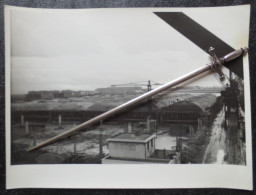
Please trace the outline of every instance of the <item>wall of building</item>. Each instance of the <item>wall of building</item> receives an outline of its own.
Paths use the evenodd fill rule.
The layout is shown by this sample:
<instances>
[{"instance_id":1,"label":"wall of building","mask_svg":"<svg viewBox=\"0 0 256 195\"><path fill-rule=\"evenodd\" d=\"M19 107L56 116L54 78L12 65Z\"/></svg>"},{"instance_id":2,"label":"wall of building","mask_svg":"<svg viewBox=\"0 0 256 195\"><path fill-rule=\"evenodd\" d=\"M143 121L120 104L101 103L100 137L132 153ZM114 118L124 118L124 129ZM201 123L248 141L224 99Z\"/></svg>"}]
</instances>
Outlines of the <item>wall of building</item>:
<instances>
[{"instance_id":1,"label":"wall of building","mask_svg":"<svg viewBox=\"0 0 256 195\"><path fill-rule=\"evenodd\" d=\"M155 149L155 138L153 138L146 143L120 142L109 142L108 146L109 148L109 156L113 158L135 159L143 159L151 157L154 153Z\"/></svg>"},{"instance_id":2,"label":"wall of building","mask_svg":"<svg viewBox=\"0 0 256 195\"><path fill-rule=\"evenodd\" d=\"M151 157L154 153L155 149L155 138L154 138L150 140L146 143L145 147L146 145L146 158L147 158Z\"/></svg>"},{"instance_id":3,"label":"wall of building","mask_svg":"<svg viewBox=\"0 0 256 195\"><path fill-rule=\"evenodd\" d=\"M146 147L144 143L140 143L124 142L109 142L108 147L109 145L109 156L114 158L135 159L145 159L146 153L145 148L146 150Z\"/></svg>"}]
</instances>

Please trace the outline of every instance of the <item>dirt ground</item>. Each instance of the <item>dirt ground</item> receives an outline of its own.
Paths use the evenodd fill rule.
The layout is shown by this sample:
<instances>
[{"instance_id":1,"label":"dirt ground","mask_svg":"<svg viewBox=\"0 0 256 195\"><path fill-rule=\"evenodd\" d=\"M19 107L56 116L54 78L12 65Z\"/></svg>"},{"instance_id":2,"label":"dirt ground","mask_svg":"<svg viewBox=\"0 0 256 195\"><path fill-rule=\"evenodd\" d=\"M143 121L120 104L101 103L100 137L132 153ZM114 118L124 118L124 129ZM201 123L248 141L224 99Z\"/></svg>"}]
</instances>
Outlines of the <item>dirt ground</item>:
<instances>
[{"instance_id":1,"label":"dirt ground","mask_svg":"<svg viewBox=\"0 0 256 195\"><path fill-rule=\"evenodd\" d=\"M35 151L27 152L26 149L30 147L40 143L65 131L71 128L77 124L62 124L60 128L57 124L46 124L45 129L38 130L34 132L25 133L25 127L21 127L20 125L13 125L12 130L12 164L21 164L40 163L36 160L41 156L47 153L57 154L51 157L53 160L57 158L60 159L60 157L64 161L77 162L75 161L81 162L84 160L90 162L90 158L93 162L99 158L99 150L100 136L102 139L102 144L103 156L108 153L108 150L106 140L107 138L112 137L125 131L126 126L122 125L111 125L95 126L91 131L85 132L80 132L68 138ZM79 159L78 156L83 156ZM47 158L51 158L48 155Z\"/></svg>"}]
</instances>

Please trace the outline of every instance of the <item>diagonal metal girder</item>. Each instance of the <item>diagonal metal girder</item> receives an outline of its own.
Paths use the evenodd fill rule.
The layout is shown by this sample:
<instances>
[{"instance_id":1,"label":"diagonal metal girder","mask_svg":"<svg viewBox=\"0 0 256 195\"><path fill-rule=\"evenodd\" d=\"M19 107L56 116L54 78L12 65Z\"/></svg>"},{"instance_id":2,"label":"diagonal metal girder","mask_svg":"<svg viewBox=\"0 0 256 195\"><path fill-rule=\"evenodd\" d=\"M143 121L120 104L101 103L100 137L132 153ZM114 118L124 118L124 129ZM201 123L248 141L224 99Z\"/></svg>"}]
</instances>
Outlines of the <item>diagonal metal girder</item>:
<instances>
[{"instance_id":1,"label":"diagonal metal girder","mask_svg":"<svg viewBox=\"0 0 256 195\"><path fill-rule=\"evenodd\" d=\"M183 13L181 12L154 12L155 14L187 38L203 50L208 53L208 48L213 47L217 50L215 50L218 57L221 57L235 50L230 46L205 28L199 24ZM229 70L233 72L241 78L243 79L243 58L239 58L231 62L225 63L224 67L225 65Z\"/></svg>"}]
</instances>

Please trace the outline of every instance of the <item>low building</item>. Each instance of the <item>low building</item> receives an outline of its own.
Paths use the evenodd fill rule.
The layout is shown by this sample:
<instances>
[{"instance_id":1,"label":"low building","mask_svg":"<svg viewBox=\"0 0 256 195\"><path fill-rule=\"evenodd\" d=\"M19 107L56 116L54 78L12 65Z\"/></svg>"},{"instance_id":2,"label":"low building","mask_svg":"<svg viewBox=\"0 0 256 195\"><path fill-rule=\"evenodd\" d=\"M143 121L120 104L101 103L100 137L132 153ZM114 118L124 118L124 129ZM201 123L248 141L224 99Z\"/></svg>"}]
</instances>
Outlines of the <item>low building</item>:
<instances>
[{"instance_id":1,"label":"low building","mask_svg":"<svg viewBox=\"0 0 256 195\"><path fill-rule=\"evenodd\" d=\"M143 134L138 135L132 134L120 134L113 138L107 139L109 148L109 155L114 158L135 159L143 159L148 158L152 156L155 150L155 135Z\"/></svg>"},{"instance_id":2,"label":"low building","mask_svg":"<svg viewBox=\"0 0 256 195\"><path fill-rule=\"evenodd\" d=\"M142 88L140 87L108 87L106 88L98 88L97 87L96 92L98 92L102 95L121 95L125 94L134 95L140 93L142 93Z\"/></svg>"},{"instance_id":3,"label":"low building","mask_svg":"<svg viewBox=\"0 0 256 195\"><path fill-rule=\"evenodd\" d=\"M74 93L72 90L62 90L61 93L61 95L62 93L64 98L68 98L73 97Z\"/></svg>"},{"instance_id":4,"label":"low building","mask_svg":"<svg viewBox=\"0 0 256 195\"><path fill-rule=\"evenodd\" d=\"M40 91L42 101L43 100L50 100L54 98L54 93L50 91Z\"/></svg>"},{"instance_id":5,"label":"low building","mask_svg":"<svg viewBox=\"0 0 256 195\"><path fill-rule=\"evenodd\" d=\"M102 160L102 164L136 164L155 163L159 163L166 164L170 163L171 159L170 158L164 159L155 158L154 156L155 150L155 145L156 137L154 133L153 135L147 134L134 134L127 133L123 134L120 134L112 138L107 139L109 151L109 155L103 158Z\"/></svg>"},{"instance_id":6,"label":"low building","mask_svg":"<svg viewBox=\"0 0 256 195\"><path fill-rule=\"evenodd\" d=\"M55 90L51 91L47 91L43 90L41 91L29 91L27 95L27 99L28 101L39 100L50 100L55 98L59 98L62 97L60 93L60 91Z\"/></svg>"},{"instance_id":7,"label":"low building","mask_svg":"<svg viewBox=\"0 0 256 195\"><path fill-rule=\"evenodd\" d=\"M26 94L26 99L29 101L37 100L41 99L41 94L37 91L29 91L27 95Z\"/></svg>"}]
</instances>

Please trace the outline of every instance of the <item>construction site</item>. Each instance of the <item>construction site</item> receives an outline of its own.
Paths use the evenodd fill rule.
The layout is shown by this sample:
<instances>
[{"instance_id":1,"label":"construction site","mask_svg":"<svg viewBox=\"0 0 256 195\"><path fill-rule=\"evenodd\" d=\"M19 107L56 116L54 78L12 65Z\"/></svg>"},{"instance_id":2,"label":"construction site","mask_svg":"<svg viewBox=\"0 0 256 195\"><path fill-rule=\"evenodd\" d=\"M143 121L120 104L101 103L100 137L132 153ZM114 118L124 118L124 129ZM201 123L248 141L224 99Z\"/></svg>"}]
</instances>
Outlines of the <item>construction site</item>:
<instances>
[{"instance_id":1,"label":"construction site","mask_svg":"<svg viewBox=\"0 0 256 195\"><path fill-rule=\"evenodd\" d=\"M176 164L213 164L217 163L246 165L246 154L243 91L237 87L217 88L187 87L178 87L150 98L134 107L97 124L84 129L62 140L31 152L27 152L27 149L64 132L88 120L144 93L152 89L154 85L160 85L159 83L147 81L143 84L138 83L132 84L113 85L105 88L99 88L89 92L77 92L69 90L63 91L34 91L22 96L12 96L11 113L11 161L12 165L21 164L70 164L74 163L115 164L134 164L153 163Z\"/></svg>"}]
</instances>

